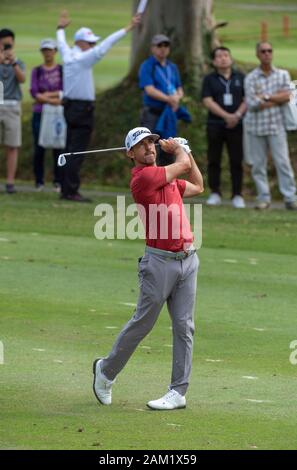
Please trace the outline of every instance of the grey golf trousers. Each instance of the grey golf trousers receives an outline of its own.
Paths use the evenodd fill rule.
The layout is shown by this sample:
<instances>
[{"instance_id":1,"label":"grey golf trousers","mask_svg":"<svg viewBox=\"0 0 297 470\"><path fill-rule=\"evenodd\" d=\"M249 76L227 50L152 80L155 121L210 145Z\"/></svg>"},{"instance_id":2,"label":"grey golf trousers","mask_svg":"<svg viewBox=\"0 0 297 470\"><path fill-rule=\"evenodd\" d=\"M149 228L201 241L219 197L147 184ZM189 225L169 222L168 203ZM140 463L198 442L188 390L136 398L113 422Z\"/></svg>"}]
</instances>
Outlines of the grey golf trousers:
<instances>
[{"instance_id":1,"label":"grey golf trousers","mask_svg":"<svg viewBox=\"0 0 297 470\"><path fill-rule=\"evenodd\" d=\"M139 275L140 291L137 306L134 314L120 333L108 357L104 358L101 364L101 369L104 375L110 380L114 380L117 375L123 368L142 339L151 331L157 320L165 301L172 321L173 341L173 357L171 383L169 388L178 391L182 396L186 393L189 383L189 377L191 372L194 328L194 312L196 293L197 276L199 261L197 254L195 253L182 260L177 260L165 257L158 254L146 252L139 262Z\"/></svg>"}]
</instances>

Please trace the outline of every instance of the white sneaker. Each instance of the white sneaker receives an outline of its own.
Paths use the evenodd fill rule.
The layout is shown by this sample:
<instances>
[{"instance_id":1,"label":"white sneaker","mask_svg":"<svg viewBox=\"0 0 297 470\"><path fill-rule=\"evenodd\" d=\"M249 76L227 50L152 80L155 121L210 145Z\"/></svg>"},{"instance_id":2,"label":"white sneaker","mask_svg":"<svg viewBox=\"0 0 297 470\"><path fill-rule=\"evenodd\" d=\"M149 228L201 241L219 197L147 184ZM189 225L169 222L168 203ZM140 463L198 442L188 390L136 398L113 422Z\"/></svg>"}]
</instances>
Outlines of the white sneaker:
<instances>
[{"instance_id":1,"label":"white sneaker","mask_svg":"<svg viewBox=\"0 0 297 470\"><path fill-rule=\"evenodd\" d=\"M235 195L232 200L232 204L234 208L241 209L246 207L245 202L242 196L238 195Z\"/></svg>"},{"instance_id":2,"label":"white sneaker","mask_svg":"<svg viewBox=\"0 0 297 470\"><path fill-rule=\"evenodd\" d=\"M171 410L175 409L184 408L186 407L186 401L185 397L181 395L176 391L172 389L167 392L164 396L157 400L149 401L147 404L148 407L155 410Z\"/></svg>"},{"instance_id":3,"label":"white sneaker","mask_svg":"<svg viewBox=\"0 0 297 470\"><path fill-rule=\"evenodd\" d=\"M93 364L93 371L94 375L93 390L96 397L101 404L106 405L110 405L112 402L112 386L115 380L111 381L107 379L101 371L100 362L101 364L102 359L96 359Z\"/></svg>"},{"instance_id":4,"label":"white sneaker","mask_svg":"<svg viewBox=\"0 0 297 470\"><path fill-rule=\"evenodd\" d=\"M221 201L221 196L217 193L211 193L209 197L206 202L206 204L212 206L216 206L221 205L222 199Z\"/></svg>"}]
</instances>

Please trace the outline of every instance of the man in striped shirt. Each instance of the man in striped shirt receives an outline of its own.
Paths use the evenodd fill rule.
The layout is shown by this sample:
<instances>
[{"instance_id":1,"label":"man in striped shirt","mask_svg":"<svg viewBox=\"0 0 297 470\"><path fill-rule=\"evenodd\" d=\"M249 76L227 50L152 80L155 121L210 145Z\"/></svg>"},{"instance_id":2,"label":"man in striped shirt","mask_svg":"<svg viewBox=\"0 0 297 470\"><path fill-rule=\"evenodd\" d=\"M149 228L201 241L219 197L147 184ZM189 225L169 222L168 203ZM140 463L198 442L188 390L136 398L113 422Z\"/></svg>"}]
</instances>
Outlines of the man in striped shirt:
<instances>
[{"instance_id":1,"label":"man in striped shirt","mask_svg":"<svg viewBox=\"0 0 297 470\"><path fill-rule=\"evenodd\" d=\"M267 155L270 150L276 168L280 192L283 196L286 208L290 210L297 210L296 186L293 172L289 157L287 138L284 122L282 106L290 100L290 77L287 71L275 68L272 64L273 52L272 45L268 42L259 42L256 47L256 54L260 62L258 67L248 74L245 81L245 93L248 110L245 118L246 134L246 143L247 161L252 164L252 174L257 190L257 203L256 208L261 210L269 208L271 200L270 191L267 176Z\"/></svg>"}]
</instances>

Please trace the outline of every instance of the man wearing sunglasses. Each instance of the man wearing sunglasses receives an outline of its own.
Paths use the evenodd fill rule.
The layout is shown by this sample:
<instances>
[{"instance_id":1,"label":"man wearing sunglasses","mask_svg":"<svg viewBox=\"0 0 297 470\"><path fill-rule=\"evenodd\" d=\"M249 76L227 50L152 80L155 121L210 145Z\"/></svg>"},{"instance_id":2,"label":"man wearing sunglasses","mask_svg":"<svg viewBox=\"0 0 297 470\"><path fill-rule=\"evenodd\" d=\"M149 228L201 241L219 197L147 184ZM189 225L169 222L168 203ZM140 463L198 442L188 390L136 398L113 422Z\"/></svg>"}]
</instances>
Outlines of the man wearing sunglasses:
<instances>
[{"instance_id":1,"label":"man wearing sunglasses","mask_svg":"<svg viewBox=\"0 0 297 470\"><path fill-rule=\"evenodd\" d=\"M176 65L167 59L169 58L171 41L165 34L158 34L152 37L151 46L151 56L146 60L142 64L139 71L139 86L143 91L143 107L141 117L141 126L149 128L152 132L156 132L156 126L166 106L169 105L175 113L180 105L180 101L184 95L179 71ZM158 158L158 164L165 165L173 161L167 161L164 153L160 152ZM160 129L158 129L158 133L161 134ZM171 137L175 137L173 134Z\"/></svg>"},{"instance_id":2,"label":"man wearing sunglasses","mask_svg":"<svg viewBox=\"0 0 297 470\"><path fill-rule=\"evenodd\" d=\"M267 157L270 150L277 173L279 189L283 196L286 209L291 210L297 210L296 186L292 167L290 161L282 106L290 101L290 77L288 72L277 68L272 65L273 55L272 45L268 42L259 42L256 47L256 55L260 62L259 66L246 77L245 86L246 101L248 108L245 121L246 129L246 146L247 160L252 166L252 174L257 190L257 202L256 209L264 210L269 208L271 200L270 190L267 177Z\"/></svg>"}]
</instances>

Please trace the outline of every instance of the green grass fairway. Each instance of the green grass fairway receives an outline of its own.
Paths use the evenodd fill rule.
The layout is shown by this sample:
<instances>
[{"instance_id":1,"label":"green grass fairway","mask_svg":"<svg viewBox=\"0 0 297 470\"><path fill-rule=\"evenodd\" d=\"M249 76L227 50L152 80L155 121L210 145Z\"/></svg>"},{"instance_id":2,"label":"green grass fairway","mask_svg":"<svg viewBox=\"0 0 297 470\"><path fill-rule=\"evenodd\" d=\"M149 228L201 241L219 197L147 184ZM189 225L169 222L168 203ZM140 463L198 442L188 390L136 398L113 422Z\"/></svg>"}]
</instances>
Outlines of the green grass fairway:
<instances>
[{"instance_id":1,"label":"green grass fairway","mask_svg":"<svg viewBox=\"0 0 297 470\"><path fill-rule=\"evenodd\" d=\"M54 194L0 194L0 338L4 346L4 364L0 365L0 449L249 449L295 449L297 436L296 423L297 402L296 391L297 366L290 365L290 343L297 338L296 319L297 247L296 241L297 215L276 209L263 214L252 210L236 211L229 208L211 209L203 207L203 246L199 253L201 264L196 312L196 331L193 370L186 409L172 412L154 412L146 409L146 402L166 392L171 370L171 335L169 318L165 307L154 330L143 342L118 378L114 390L112 407L103 407L98 404L92 392L92 363L94 358L108 353L117 334L132 314L138 295L137 258L143 254L143 241L97 241L92 233L97 220L93 215L96 202L115 202L112 196L98 198L90 205L61 204Z\"/></svg>"}]
</instances>

